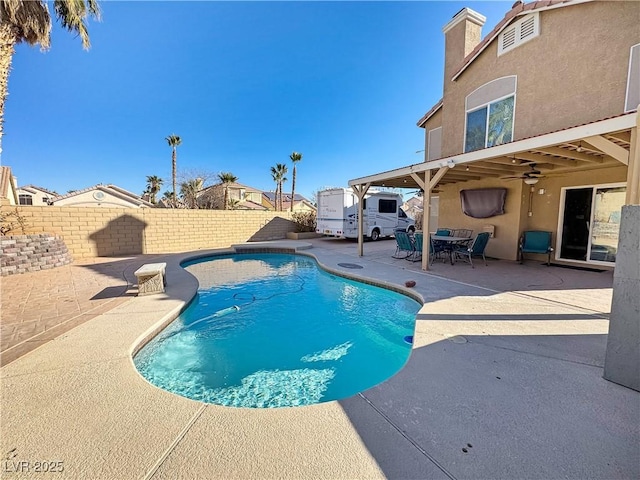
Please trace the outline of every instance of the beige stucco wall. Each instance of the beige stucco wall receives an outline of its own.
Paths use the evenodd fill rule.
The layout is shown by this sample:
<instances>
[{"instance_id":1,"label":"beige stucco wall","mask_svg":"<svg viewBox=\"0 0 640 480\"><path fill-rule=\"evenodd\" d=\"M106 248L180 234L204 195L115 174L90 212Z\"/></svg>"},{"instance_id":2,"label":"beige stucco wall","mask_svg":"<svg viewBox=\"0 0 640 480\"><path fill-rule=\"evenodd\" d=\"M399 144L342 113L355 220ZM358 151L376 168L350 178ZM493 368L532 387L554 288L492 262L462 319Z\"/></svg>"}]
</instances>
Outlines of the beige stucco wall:
<instances>
[{"instance_id":1,"label":"beige stucco wall","mask_svg":"<svg viewBox=\"0 0 640 480\"><path fill-rule=\"evenodd\" d=\"M27 233L47 232L61 235L74 259L116 255L182 252L210 248L228 247L233 244L249 241L261 241L285 238L287 232L296 230L287 212L161 209L145 208L138 209L124 208L85 207L26 206L17 208L20 214L26 219Z\"/></svg>"},{"instance_id":2,"label":"beige stucco wall","mask_svg":"<svg viewBox=\"0 0 640 480\"><path fill-rule=\"evenodd\" d=\"M92 190L70 197L54 201L56 206L69 206L92 207L100 207L104 208L117 207L140 208L135 204L117 196L112 195L109 193L102 190ZM93 194L98 191L104 193L105 196L103 200L96 200L93 196Z\"/></svg>"},{"instance_id":3,"label":"beige stucco wall","mask_svg":"<svg viewBox=\"0 0 640 480\"><path fill-rule=\"evenodd\" d=\"M489 256L509 260L517 260L518 239L524 230L543 230L553 232L553 241L555 246L559 220L561 191L562 187L587 186L616 183L624 183L626 179L626 167L622 166L617 167L573 173L569 175L554 177L543 177L534 187L531 208L532 216L528 216L530 187L520 180L486 179L446 185L439 188L439 227L454 228L469 228L474 230L474 235L481 231L484 225L495 225L495 237L490 240L485 253ZM495 188L507 188L505 214L485 219L475 219L462 214L460 198L460 189ZM538 193L541 188L546 191L542 195ZM541 260L547 260L541 256Z\"/></svg>"},{"instance_id":4,"label":"beige stucco wall","mask_svg":"<svg viewBox=\"0 0 640 480\"><path fill-rule=\"evenodd\" d=\"M461 153L463 149L465 118L465 97L474 90L492 80L510 75L517 75L517 90L515 106L514 140L520 139L621 114L624 110L630 50L631 46L640 42L640 2L591 2L540 12L540 36L498 57L497 52L497 37L454 82L447 78L444 84L444 104L442 110L443 140L442 153L445 157Z\"/></svg>"},{"instance_id":5,"label":"beige stucco wall","mask_svg":"<svg viewBox=\"0 0 640 480\"><path fill-rule=\"evenodd\" d=\"M554 232L554 243L556 239L555 234L558 228L558 221L560 209L561 187L590 186L604 184L626 182L626 167L622 166L618 167L597 170L571 173L570 175L554 177L546 177L540 180L534 187L535 191L533 197L531 218L527 216L529 196L529 189L527 185L523 193L523 203L524 208L523 229L530 230L546 230ZM541 195L537 192L541 189L545 189L545 193Z\"/></svg>"},{"instance_id":6,"label":"beige stucco wall","mask_svg":"<svg viewBox=\"0 0 640 480\"><path fill-rule=\"evenodd\" d=\"M511 182L495 179L481 180L457 183L439 187L439 214L438 227L455 229L462 228L472 229L474 236L483 230L484 225L493 225L495 229L495 236L490 239L485 252L487 256L511 260L515 260L517 253L517 242L520 232L519 219L521 210L523 182L516 180ZM467 216L462 212L460 197L460 191L464 189L476 189L479 188L507 188L507 193L505 203L505 214L483 219L478 219Z\"/></svg>"}]
</instances>

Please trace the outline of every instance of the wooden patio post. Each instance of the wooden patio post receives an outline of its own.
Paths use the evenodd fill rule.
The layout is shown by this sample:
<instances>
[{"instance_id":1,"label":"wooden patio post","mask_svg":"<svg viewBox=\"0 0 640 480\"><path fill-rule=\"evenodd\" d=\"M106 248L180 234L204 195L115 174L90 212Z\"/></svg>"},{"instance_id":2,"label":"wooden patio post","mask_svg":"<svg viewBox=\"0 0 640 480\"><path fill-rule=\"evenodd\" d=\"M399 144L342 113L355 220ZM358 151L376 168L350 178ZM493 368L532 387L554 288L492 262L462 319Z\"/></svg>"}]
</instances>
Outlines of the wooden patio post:
<instances>
[{"instance_id":1,"label":"wooden patio post","mask_svg":"<svg viewBox=\"0 0 640 480\"><path fill-rule=\"evenodd\" d=\"M364 198L371 184L369 183L362 185L355 185L352 187L356 194L358 198L358 254L361 258L363 255L363 241L364 237L363 230L363 208Z\"/></svg>"},{"instance_id":2,"label":"wooden patio post","mask_svg":"<svg viewBox=\"0 0 640 480\"><path fill-rule=\"evenodd\" d=\"M423 220L422 224L423 238L423 246L421 267L423 271L428 271L429 269L430 234L430 212L431 208L430 204L431 190L432 192L431 181L431 171L427 169L424 173L423 206Z\"/></svg>"},{"instance_id":3,"label":"wooden patio post","mask_svg":"<svg viewBox=\"0 0 640 480\"><path fill-rule=\"evenodd\" d=\"M636 205L640 204L640 139L638 133L640 130L640 115L637 111L636 116L636 126L631 129L631 136L629 157L627 175L627 187L625 203L627 205Z\"/></svg>"}]
</instances>

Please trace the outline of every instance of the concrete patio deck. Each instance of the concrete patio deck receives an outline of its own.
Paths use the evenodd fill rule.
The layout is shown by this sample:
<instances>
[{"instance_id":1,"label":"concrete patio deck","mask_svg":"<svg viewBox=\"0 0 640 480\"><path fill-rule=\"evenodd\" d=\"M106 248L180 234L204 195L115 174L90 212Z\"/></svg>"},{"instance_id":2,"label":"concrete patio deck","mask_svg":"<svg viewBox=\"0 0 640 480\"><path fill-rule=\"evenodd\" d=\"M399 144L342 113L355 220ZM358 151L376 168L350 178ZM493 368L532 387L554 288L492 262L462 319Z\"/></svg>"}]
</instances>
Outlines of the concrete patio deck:
<instances>
[{"instance_id":1,"label":"concrete patio deck","mask_svg":"<svg viewBox=\"0 0 640 480\"><path fill-rule=\"evenodd\" d=\"M43 292L23 300L15 283L39 285L53 304L76 298L77 311L69 312L61 308L47 318L41 315L34 325L69 315L96 315L47 342L1 367L2 409L2 478L38 477L44 464L63 468L54 478L339 478L616 479L640 477L640 393L602 379L612 280L611 272L596 273L544 266L532 261L523 266L489 259L489 266L435 263L430 273L421 272L419 264L390 258L396 246L388 241L365 244L365 257L357 257L355 242L316 238L307 252L331 269L398 285L412 279L425 301L417 319L413 353L405 367L388 381L348 399L306 407L264 410L228 408L195 402L155 388L139 376L131 361L133 346L176 316L198 287L195 279L178 265L188 254L114 259L20 276L2 278L2 313L15 311L15 318L31 319L35 306L47 304ZM168 286L165 294L134 297L135 268L150 261L166 261ZM70 283L88 285L65 296L54 290ZM340 263L359 264L358 270L341 267ZM40 279L50 275L49 284Z\"/></svg>"}]
</instances>

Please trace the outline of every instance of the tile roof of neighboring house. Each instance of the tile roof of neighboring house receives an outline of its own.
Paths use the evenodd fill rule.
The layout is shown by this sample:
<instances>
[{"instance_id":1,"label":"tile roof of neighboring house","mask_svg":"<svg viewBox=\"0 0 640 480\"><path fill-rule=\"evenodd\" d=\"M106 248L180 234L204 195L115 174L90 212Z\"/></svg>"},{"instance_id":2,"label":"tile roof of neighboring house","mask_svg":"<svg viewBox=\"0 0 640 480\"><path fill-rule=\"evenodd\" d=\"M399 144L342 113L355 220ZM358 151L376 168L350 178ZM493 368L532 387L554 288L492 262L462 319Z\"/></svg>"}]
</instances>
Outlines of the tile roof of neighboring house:
<instances>
[{"instance_id":1,"label":"tile roof of neighboring house","mask_svg":"<svg viewBox=\"0 0 640 480\"><path fill-rule=\"evenodd\" d=\"M44 188L30 184L25 186L19 187L20 189L28 191L35 194L34 189L35 189L39 191L44 192L52 196L52 197L56 197L60 195L56 193Z\"/></svg>"},{"instance_id":2,"label":"tile roof of neighboring house","mask_svg":"<svg viewBox=\"0 0 640 480\"><path fill-rule=\"evenodd\" d=\"M262 193L262 191L236 182L233 182L228 185L228 189L243 189L248 192L253 192ZM223 183L216 183L218 184L211 185L200 191L202 192L211 189L223 187L226 185Z\"/></svg>"},{"instance_id":3,"label":"tile roof of neighboring house","mask_svg":"<svg viewBox=\"0 0 640 480\"><path fill-rule=\"evenodd\" d=\"M264 206L255 202L249 200L245 200L238 205L237 209L258 210L266 210L268 209Z\"/></svg>"},{"instance_id":4,"label":"tile roof of neighboring house","mask_svg":"<svg viewBox=\"0 0 640 480\"><path fill-rule=\"evenodd\" d=\"M275 199L275 192L271 191L267 192L262 192L265 197L272 203ZM295 195L295 201L304 201L309 202L309 200L305 198L305 197L297 193ZM291 195L286 193L283 193L283 201L289 202Z\"/></svg>"},{"instance_id":5,"label":"tile roof of neighboring house","mask_svg":"<svg viewBox=\"0 0 640 480\"><path fill-rule=\"evenodd\" d=\"M421 119L417 122L417 126L420 127L424 127L428 119L434 114L442 107L443 103L443 99L440 99Z\"/></svg>"},{"instance_id":6,"label":"tile roof of neighboring house","mask_svg":"<svg viewBox=\"0 0 640 480\"><path fill-rule=\"evenodd\" d=\"M566 6L588 2L593 0L542 0L540 1L534 1L526 4L520 1L515 2L512 8L498 24L494 28L490 33L485 36L482 40L465 58L460 68L453 74L452 81L456 79L475 59L501 32L515 18L522 15L531 13L537 10L552 8L560 8Z\"/></svg>"},{"instance_id":7,"label":"tile roof of neighboring house","mask_svg":"<svg viewBox=\"0 0 640 480\"><path fill-rule=\"evenodd\" d=\"M105 185L100 184L80 190L77 190L57 197L51 200L54 202L64 199L70 198L93 190L101 190L112 194L114 193L131 201L133 203L141 204L146 206L153 207L153 204L144 200L139 196L133 193L112 184Z\"/></svg>"}]
</instances>

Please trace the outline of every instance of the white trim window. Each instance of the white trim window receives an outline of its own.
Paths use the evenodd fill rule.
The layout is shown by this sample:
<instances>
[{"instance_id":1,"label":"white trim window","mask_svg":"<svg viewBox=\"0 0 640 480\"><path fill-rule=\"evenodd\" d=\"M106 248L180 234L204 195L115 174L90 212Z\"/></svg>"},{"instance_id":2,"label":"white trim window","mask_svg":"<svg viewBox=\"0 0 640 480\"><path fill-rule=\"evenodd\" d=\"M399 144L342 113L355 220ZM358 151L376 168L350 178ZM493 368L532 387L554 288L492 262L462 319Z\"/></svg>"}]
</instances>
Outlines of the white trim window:
<instances>
[{"instance_id":1,"label":"white trim window","mask_svg":"<svg viewBox=\"0 0 640 480\"><path fill-rule=\"evenodd\" d=\"M19 205L33 205L33 198L31 195L27 194L19 194Z\"/></svg>"},{"instance_id":2,"label":"white trim window","mask_svg":"<svg viewBox=\"0 0 640 480\"><path fill-rule=\"evenodd\" d=\"M503 54L521 45L538 36L540 32L540 25L539 12L534 12L513 23L500 34L498 40L498 56Z\"/></svg>"},{"instance_id":3,"label":"white trim window","mask_svg":"<svg viewBox=\"0 0 640 480\"><path fill-rule=\"evenodd\" d=\"M640 103L640 44L637 44L631 47L630 52L628 75L625 103L625 112L629 112L635 110Z\"/></svg>"},{"instance_id":4,"label":"white trim window","mask_svg":"<svg viewBox=\"0 0 640 480\"><path fill-rule=\"evenodd\" d=\"M469 152L510 142L513 140L513 132L515 113L516 76L509 76L494 80L480 87L467 96L465 103L466 110L464 152Z\"/></svg>"}]
</instances>

